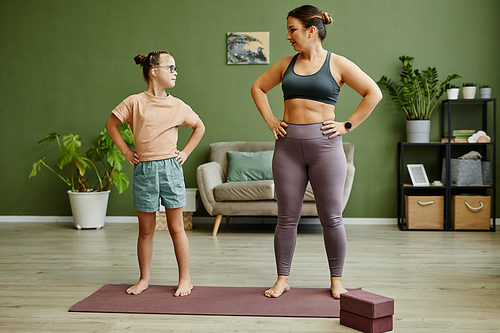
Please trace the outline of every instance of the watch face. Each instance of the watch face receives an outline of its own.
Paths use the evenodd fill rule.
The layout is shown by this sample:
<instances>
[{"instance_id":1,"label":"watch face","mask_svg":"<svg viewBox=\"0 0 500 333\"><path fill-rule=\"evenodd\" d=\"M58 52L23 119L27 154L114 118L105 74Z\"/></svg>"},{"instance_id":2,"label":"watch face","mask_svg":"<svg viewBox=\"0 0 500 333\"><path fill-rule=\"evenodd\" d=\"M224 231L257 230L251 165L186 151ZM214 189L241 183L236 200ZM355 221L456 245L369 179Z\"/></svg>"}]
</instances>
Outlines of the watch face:
<instances>
[{"instance_id":1,"label":"watch face","mask_svg":"<svg viewBox=\"0 0 500 333\"><path fill-rule=\"evenodd\" d=\"M345 124L345 128L348 130L352 128L352 124L348 121L346 121Z\"/></svg>"}]
</instances>

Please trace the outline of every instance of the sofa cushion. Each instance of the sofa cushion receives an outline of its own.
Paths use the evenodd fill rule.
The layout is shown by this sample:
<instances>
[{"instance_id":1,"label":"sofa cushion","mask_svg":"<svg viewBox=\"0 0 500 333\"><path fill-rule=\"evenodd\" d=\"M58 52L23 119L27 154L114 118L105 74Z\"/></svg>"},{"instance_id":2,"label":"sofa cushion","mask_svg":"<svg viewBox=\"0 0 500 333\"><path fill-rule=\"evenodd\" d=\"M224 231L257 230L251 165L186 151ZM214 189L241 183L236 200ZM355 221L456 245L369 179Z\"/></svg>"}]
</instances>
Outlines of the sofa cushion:
<instances>
[{"instance_id":1,"label":"sofa cushion","mask_svg":"<svg viewBox=\"0 0 500 333\"><path fill-rule=\"evenodd\" d=\"M314 194L310 183L308 182L304 196L303 202L314 202L315 200ZM275 194L274 198L275 200L277 199L276 194Z\"/></svg>"},{"instance_id":2,"label":"sofa cushion","mask_svg":"<svg viewBox=\"0 0 500 333\"><path fill-rule=\"evenodd\" d=\"M246 152L234 151L228 151L228 172L227 181L230 182L253 181L262 180L269 180L273 179L272 172L272 163L273 151Z\"/></svg>"},{"instance_id":3,"label":"sofa cushion","mask_svg":"<svg viewBox=\"0 0 500 333\"><path fill-rule=\"evenodd\" d=\"M262 180L260 181L251 181L231 182L227 182L219 185L214 188L214 196L216 201L245 201L268 200L273 200L275 191L273 180Z\"/></svg>"}]
</instances>

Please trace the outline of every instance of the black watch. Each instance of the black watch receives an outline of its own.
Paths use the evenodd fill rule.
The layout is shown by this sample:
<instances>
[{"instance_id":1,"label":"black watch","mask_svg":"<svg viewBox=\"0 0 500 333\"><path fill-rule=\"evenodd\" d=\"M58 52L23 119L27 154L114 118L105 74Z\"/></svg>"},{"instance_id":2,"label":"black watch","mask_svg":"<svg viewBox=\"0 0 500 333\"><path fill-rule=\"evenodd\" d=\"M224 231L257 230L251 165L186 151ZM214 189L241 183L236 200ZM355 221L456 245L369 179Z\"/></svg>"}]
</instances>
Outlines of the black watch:
<instances>
[{"instance_id":1,"label":"black watch","mask_svg":"<svg viewBox=\"0 0 500 333\"><path fill-rule=\"evenodd\" d=\"M347 120L344 124L345 129L349 132L352 130L352 123L348 121Z\"/></svg>"}]
</instances>

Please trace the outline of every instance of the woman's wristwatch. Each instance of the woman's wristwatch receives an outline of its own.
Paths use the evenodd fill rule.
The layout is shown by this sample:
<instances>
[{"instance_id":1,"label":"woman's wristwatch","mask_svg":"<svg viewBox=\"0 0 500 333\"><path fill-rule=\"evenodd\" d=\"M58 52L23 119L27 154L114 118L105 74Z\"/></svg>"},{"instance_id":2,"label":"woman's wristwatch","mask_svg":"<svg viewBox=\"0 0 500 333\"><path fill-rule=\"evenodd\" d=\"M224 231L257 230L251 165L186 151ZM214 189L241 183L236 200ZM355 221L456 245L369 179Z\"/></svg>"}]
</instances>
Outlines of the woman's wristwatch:
<instances>
[{"instance_id":1,"label":"woman's wristwatch","mask_svg":"<svg viewBox=\"0 0 500 333\"><path fill-rule=\"evenodd\" d=\"M352 123L348 121L346 121L345 123L344 121L344 126L347 131L350 132L352 131Z\"/></svg>"}]
</instances>

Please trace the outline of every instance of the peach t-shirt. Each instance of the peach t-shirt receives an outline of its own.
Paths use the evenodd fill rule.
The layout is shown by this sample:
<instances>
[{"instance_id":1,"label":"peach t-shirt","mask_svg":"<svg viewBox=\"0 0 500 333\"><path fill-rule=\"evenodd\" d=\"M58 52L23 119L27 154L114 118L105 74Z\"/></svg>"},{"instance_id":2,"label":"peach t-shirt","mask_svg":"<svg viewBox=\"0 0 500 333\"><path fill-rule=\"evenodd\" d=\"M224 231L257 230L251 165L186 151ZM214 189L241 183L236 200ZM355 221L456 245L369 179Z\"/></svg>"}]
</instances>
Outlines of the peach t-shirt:
<instances>
[{"instance_id":1,"label":"peach t-shirt","mask_svg":"<svg viewBox=\"0 0 500 333\"><path fill-rule=\"evenodd\" d=\"M150 161L166 159L176 156L175 151L177 146L178 132L178 126L182 125L191 129L197 122L199 117L189 106L179 99L174 97L170 94L166 97L157 97L145 92L137 94L132 95L121 102L112 112L120 121L129 123L134 136L136 150L140 157L140 161Z\"/></svg>"}]
</instances>

